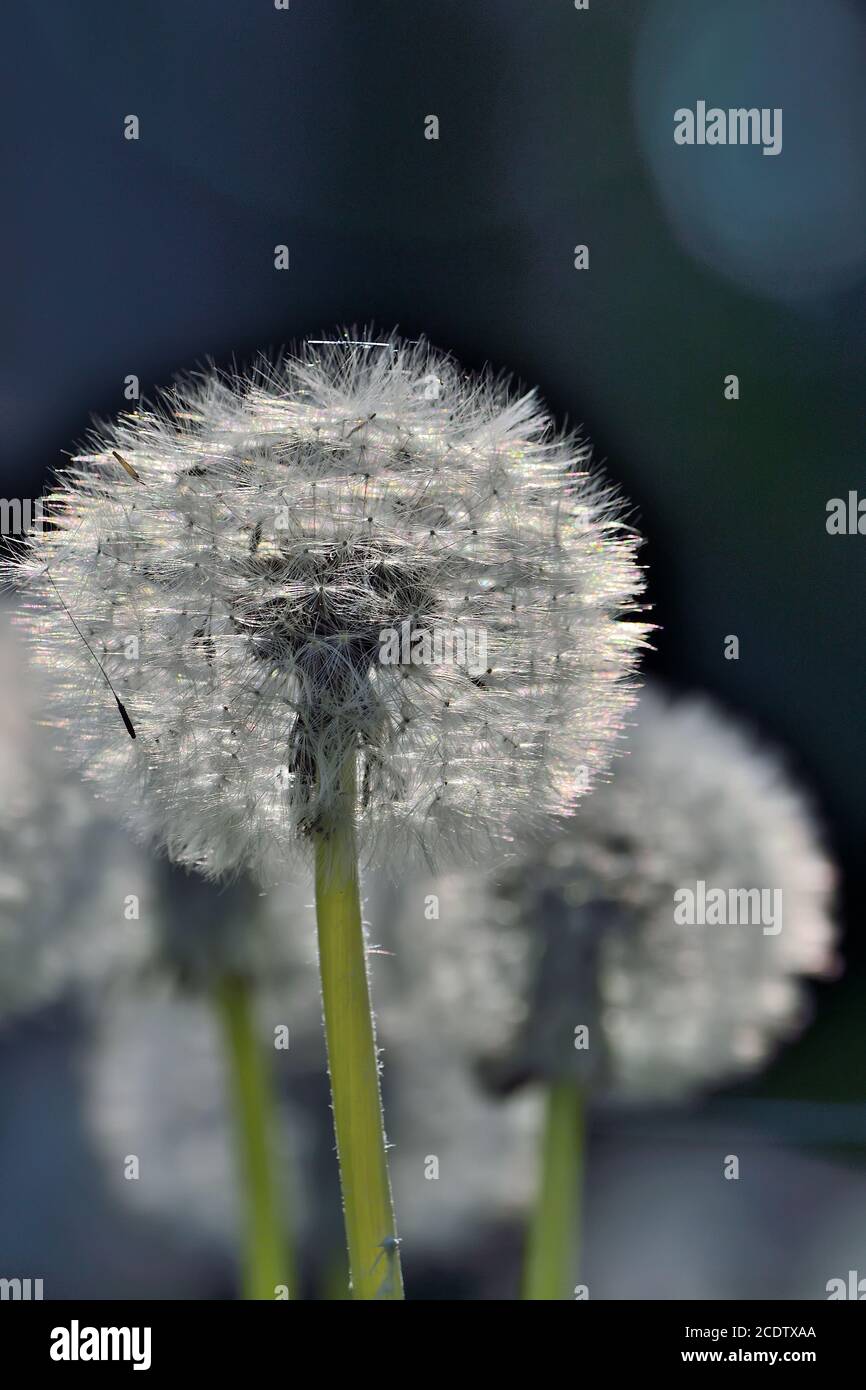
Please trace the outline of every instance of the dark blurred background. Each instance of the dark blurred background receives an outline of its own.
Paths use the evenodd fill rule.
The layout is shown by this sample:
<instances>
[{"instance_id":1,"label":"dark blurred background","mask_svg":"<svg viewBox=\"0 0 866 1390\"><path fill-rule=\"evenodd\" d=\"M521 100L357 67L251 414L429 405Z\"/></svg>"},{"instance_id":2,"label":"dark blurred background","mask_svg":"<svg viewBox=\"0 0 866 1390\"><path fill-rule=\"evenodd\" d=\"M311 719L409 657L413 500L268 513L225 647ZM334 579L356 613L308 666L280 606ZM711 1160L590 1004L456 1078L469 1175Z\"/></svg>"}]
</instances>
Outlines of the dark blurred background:
<instances>
[{"instance_id":1,"label":"dark blurred background","mask_svg":"<svg viewBox=\"0 0 866 1390\"><path fill-rule=\"evenodd\" d=\"M4 206L0 398L3 496L33 496L97 415L126 409L125 380L136 375L143 395L205 359L244 361L259 349L357 322L426 336L474 368L490 362L539 387L557 416L583 424L644 531L658 644L648 666L678 685L708 689L782 745L816 799L842 871L845 979L820 989L815 1024L758 1082L716 1100L799 1167L778 1231L836 1187L866 1223L866 950L860 929L864 903L864 535L827 535L827 501L866 487L862 447L866 262L866 5L842 0L594 0L581 12L568 0L437 0L437 4L320 0L184 3L173 0L22 0L6 17L2 63ZM3 1034L0 1200L4 1265L46 1268L56 1293L224 1293L231 1280L175 1248L171 1231L135 1230L101 1189L75 1118L74 1024L60 1011ZM783 149L676 147L672 112L703 98L709 105L783 108ZM639 1143L649 1154L643 1173L674 1173L664 1153L687 1123L697 1144L708 1118L700 1108L690 1121L651 1115L619 1133L611 1120L596 1142L613 1147L589 1239L605 1205L638 1180L620 1171ZM660 1239L649 1226L617 1267L615 1228L598 1241L598 1296L634 1297L702 1288L681 1264L642 1283L634 1269ZM638 1186L635 1208L665 1225L665 1195ZM780 1273L771 1293L810 1297ZM740 400L724 399L726 374L738 374ZM574 247L589 246L589 270L574 269ZM739 660L724 659L725 637L739 636ZM288 246L289 269L274 269L275 246ZM139 139L123 138L127 116L138 116ZM438 116L439 140L425 139L427 116Z\"/></svg>"}]
</instances>

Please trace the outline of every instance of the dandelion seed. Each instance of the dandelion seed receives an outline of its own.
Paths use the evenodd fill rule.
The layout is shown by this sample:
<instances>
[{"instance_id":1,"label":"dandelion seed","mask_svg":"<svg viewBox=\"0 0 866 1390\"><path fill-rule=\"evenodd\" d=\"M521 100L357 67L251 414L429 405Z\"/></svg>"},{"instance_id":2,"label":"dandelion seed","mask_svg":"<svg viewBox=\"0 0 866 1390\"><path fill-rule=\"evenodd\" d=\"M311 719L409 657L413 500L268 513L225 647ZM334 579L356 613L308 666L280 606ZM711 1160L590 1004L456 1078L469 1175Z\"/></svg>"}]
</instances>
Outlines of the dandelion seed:
<instances>
[{"instance_id":1,"label":"dandelion seed","mask_svg":"<svg viewBox=\"0 0 866 1390\"><path fill-rule=\"evenodd\" d=\"M136 481L141 482L140 476L133 466L116 450L112 450L113 457L117 460L129 475Z\"/></svg>"},{"instance_id":2,"label":"dandelion seed","mask_svg":"<svg viewBox=\"0 0 866 1390\"><path fill-rule=\"evenodd\" d=\"M129 716L128 712L120 699L106 671L84 634L72 615L50 573L46 568L45 575L57 595L57 599L76 632L92 657L114 699L126 729L132 739L136 739L136 733Z\"/></svg>"}]
</instances>

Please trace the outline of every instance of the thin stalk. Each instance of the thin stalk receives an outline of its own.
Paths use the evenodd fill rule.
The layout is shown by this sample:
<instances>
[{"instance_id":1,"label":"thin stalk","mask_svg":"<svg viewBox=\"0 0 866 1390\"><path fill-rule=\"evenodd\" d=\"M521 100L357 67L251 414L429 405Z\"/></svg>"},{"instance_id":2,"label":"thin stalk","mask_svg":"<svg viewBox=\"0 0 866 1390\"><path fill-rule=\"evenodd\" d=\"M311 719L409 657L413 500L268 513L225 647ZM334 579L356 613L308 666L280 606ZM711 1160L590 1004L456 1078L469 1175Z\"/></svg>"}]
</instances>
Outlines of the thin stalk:
<instances>
[{"instance_id":1,"label":"thin stalk","mask_svg":"<svg viewBox=\"0 0 866 1390\"><path fill-rule=\"evenodd\" d=\"M539 1188L529 1228L525 1263L523 1297L527 1300L564 1300L572 1297L578 1256L578 1230L584 1162L584 1109L581 1089L572 1081L558 1081L548 1086L542 1143Z\"/></svg>"},{"instance_id":2,"label":"thin stalk","mask_svg":"<svg viewBox=\"0 0 866 1390\"><path fill-rule=\"evenodd\" d=\"M361 914L355 828L355 769L353 756L344 766L341 791L342 811L330 833L316 836L316 901L320 966L331 1089L353 1299L359 1300L398 1300L403 1298L402 1274L388 1170L376 1048Z\"/></svg>"},{"instance_id":3,"label":"thin stalk","mask_svg":"<svg viewBox=\"0 0 866 1390\"><path fill-rule=\"evenodd\" d=\"M273 1300L280 1285L294 1291L294 1271L290 1250L284 1233L281 1207L278 1200L273 1149L273 1100L264 1050L254 1027L251 987L240 977L229 976L220 981L215 992L216 1010L221 1024L230 1083L243 1210L243 1296L251 1300Z\"/></svg>"}]
</instances>

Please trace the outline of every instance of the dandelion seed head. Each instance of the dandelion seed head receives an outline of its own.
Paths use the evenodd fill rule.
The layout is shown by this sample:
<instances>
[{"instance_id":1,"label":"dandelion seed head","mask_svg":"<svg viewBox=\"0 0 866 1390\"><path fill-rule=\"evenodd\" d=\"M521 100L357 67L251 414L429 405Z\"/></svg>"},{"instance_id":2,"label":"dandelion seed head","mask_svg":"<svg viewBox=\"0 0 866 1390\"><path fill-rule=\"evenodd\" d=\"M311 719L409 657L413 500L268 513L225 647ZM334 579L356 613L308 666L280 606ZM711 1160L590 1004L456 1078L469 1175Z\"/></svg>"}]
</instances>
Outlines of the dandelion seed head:
<instances>
[{"instance_id":1,"label":"dandelion seed head","mask_svg":"<svg viewBox=\"0 0 866 1390\"><path fill-rule=\"evenodd\" d=\"M485 1053L485 1070L497 1084L568 1075L621 1098L675 1097L755 1071L808 1020L808 1001L802 977L834 974L836 932L832 915L834 874L809 804L777 756L706 699L669 697L651 688L643 692L623 757L617 760L613 774L555 837L524 855L486 890L486 909L466 909L473 892L451 894L452 909L424 935L428 954L445 956L453 979L471 976L460 955L469 952L478 1003L466 1028L467 1010L446 1010L471 1051ZM678 891L698 892L699 880L712 890L757 890L779 891L781 930L765 931L763 920L683 923L674 917ZM588 1046L575 1046L576 1028L588 1028ZM502 936L516 938L517 948L503 952ZM488 1042L479 1037L478 1020L483 1020ZM434 959L429 979L439 977Z\"/></svg>"},{"instance_id":2,"label":"dandelion seed head","mask_svg":"<svg viewBox=\"0 0 866 1390\"><path fill-rule=\"evenodd\" d=\"M154 866L154 894L147 924L147 976L168 981L182 994L206 997L226 978L240 979L252 987L276 991L295 1020L303 1013L306 1025L321 1029L321 1010L318 997L312 885L299 883L263 893L247 874L217 884L163 859Z\"/></svg>"},{"instance_id":3,"label":"dandelion seed head","mask_svg":"<svg viewBox=\"0 0 866 1390\"><path fill-rule=\"evenodd\" d=\"M466 375L450 358L395 338L382 344L305 344L297 353L233 378L210 370L100 431L63 477L47 505L53 524L34 535L11 571L24 590L24 625L51 678L50 718L89 773L173 859L215 877L250 869L267 883L284 874L306 838L332 825L350 763L357 773L359 843L364 860L451 857L506 843L516 824L531 825L563 804L563 786L575 751L590 777L607 764L633 697L629 679L647 627L634 617L642 585L633 536L612 493L591 470L587 445L557 433L534 392L516 397L502 379ZM453 635L484 631L490 662L480 673L461 660L426 664L381 659L385 631ZM125 729L95 655L123 705L135 738Z\"/></svg>"}]
</instances>

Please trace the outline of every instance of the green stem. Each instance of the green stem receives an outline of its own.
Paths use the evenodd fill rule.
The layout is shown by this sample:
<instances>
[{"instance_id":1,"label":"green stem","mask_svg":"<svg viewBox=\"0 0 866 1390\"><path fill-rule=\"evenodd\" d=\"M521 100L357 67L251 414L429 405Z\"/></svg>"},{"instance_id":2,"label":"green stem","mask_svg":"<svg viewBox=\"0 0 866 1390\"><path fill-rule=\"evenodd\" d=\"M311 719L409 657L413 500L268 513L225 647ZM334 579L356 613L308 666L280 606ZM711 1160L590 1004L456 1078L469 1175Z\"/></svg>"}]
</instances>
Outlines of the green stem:
<instances>
[{"instance_id":1,"label":"green stem","mask_svg":"<svg viewBox=\"0 0 866 1390\"><path fill-rule=\"evenodd\" d=\"M247 1300L274 1300L278 1286L295 1288L291 1257L284 1237L282 1214L277 1196L273 1152L273 1102L264 1049L254 1026L251 988L241 977L229 976L220 980L215 993L216 1010L222 1027L232 1099L243 1205L243 1294Z\"/></svg>"},{"instance_id":2,"label":"green stem","mask_svg":"<svg viewBox=\"0 0 866 1390\"><path fill-rule=\"evenodd\" d=\"M357 1300L398 1300L403 1298L402 1272L388 1172L374 1028L372 1017L360 902L354 817L355 797L354 756L347 761L342 781L342 810L330 832L316 837L316 901L321 979L334 1118L353 1298Z\"/></svg>"},{"instance_id":3,"label":"green stem","mask_svg":"<svg viewBox=\"0 0 866 1390\"><path fill-rule=\"evenodd\" d=\"M547 1090L539 1189L529 1229L524 1276L523 1298L527 1300L564 1300L573 1297L573 1285L577 1262L579 1213L584 1161L583 1153L584 1139L583 1100L580 1088L574 1081L556 1081Z\"/></svg>"}]
</instances>

